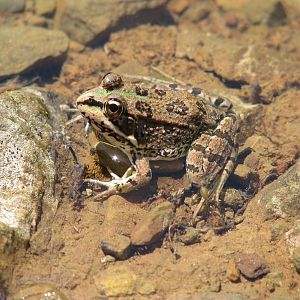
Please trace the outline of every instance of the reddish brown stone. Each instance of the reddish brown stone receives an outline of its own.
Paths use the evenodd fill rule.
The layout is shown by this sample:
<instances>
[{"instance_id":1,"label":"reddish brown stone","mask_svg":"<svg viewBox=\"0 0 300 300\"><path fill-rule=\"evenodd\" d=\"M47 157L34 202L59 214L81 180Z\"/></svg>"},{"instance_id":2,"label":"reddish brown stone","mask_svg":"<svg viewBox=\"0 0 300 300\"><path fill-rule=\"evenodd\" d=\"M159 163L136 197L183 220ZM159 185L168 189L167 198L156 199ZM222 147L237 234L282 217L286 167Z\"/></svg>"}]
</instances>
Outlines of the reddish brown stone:
<instances>
[{"instance_id":1,"label":"reddish brown stone","mask_svg":"<svg viewBox=\"0 0 300 300\"><path fill-rule=\"evenodd\" d=\"M240 271L247 279L254 280L270 272L270 269L265 261L255 253L251 254L245 253L241 253L237 256L237 260L236 258L238 268Z\"/></svg>"},{"instance_id":2,"label":"reddish brown stone","mask_svg":"<svg viewBox=\"0 0 300 300\"><path fill-rule=\"evenodd\" d=\"M230 260L226 271L226 275L228 279L232 282L239 282L240 280L240 272L237 266L237 264L235 260Z\"/></svg>"},{"instance_id":3,"label":"reddish brown stone","mask_svg":"<svg viewBox=\"0 0 300 300\"><path fill-rule=\"evenodd\" d=\"M131 243L138 246L145 245L149 245L158 241L159 241L167 229L172 223L174 219L173 205L169 202L163 202L147 213L145 217L135 225L132 231L131 236Z\"/></svg>"}]
</instances>

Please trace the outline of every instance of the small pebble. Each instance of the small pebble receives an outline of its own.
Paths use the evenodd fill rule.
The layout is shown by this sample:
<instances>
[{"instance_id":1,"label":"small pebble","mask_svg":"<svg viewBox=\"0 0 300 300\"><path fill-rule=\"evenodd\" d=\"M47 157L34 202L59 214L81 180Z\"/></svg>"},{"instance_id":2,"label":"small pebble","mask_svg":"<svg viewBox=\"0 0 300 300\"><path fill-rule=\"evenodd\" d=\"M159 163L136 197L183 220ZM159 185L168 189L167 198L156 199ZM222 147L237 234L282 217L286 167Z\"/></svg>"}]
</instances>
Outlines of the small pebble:
<instances>
[{"instance_id":1,"label":"small pebble","mask_svg":"<svg viewBox=\"0 0 300 300\"><path fill-rule=\"evenodd\" d=\"M107 255L103 257L100 259L100 261L102 264L106 264L111 263L116 261L116 260L113 256L109 255Z\"/></svg>"},{"instance_id":2,"label":"small pebble","mask_svg":"<svg viewBox=\"0 0 300 300\"><path fill-rule=\"evenodd\" d=\"M178 240L184 244L186 245L190 245L196 243L200 241L200 233L198 229L191 227L187 227L186 230L185 234L179 236Z\"/></svg>"},{"instance_id":3,"label":"small pebble","mask_svg":"<svg viewBox=\"0 0 300 300\"><path fill-rule=\"evenodd\" d=\"M245 201L245 200L240 191L237 190L232 188L230 188L225 191L224 202L225 206L227 206L236 211L244 205Z\"/></svg>"},{"instance_id":4,"label":"small pebble","mask_svg":"<svg viewBox=\"0 0 300 300\"><path fill-rule=\"evenodd\" d=\"M85 191L85 192L87 196L91 196L93 193L93 191L92 190L87 188Z\"/></svg>"},{"instance_id":5,"label":"small pebble","mask_svg":"<svg viewBox=\"0 0 300 300\"><path fill-rule=\"evenodd\" d=\"M241 215L237 215L236 217L235 215L234 221L235 225L237 225L243 222L245 218L245 217Z\"/></svg>"},{"instance_id":6,"label":"small pebble","mask_svg":"<svg viewBox=\"0 0 300 300\"><path fill-rule=\"evenodd\" d=\"M131 248L130 240L127 236L117 234L113 236L108 240L102 240L100 244L102 250L104 254L113 256L114 257L121 260L127 259L129 256Z\"/></svg>"},{"instance_id":7,"label":"small pebble","mask_svg":"<svg viewBox=\"0 0 300 300\"><path fill-rule=\"evenodd\" d=\"M231 282L235 282L235 283L240 281L240 272L237 266L236 261L232 259L231 261L230 259L226 272L226 276Z\"/></svg>"},{"instance_id":8,"label":"small pebble","mask_svg":"<svg viewBox=\"0 0 300 300\"><path fill-rule=\"evenodd\" d=\"M233 13L232 12L228 12L225 16L225 23L227 27L231 28L235 28L238 24L238 20L237 16Z\"/></svg>"}]
</instances>

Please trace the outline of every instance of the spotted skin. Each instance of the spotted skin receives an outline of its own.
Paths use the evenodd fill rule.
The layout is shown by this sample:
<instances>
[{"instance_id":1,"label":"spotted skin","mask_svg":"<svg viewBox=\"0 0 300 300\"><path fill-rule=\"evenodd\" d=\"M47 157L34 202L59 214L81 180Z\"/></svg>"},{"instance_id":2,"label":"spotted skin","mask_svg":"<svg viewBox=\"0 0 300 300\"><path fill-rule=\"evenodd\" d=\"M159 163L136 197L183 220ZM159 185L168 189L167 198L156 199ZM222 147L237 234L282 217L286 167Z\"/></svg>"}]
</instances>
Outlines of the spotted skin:
<instances>
[{"instance_id":1,"label":"spotted skin","mask_svg":"<svg viewBox=\"0 0 300 300\"><path fill-rule=\"evenodd\" d=\"M168 87L173 90L185 90L194 96L205 98L209 103L226 111L230 111L232 108L232 104L230 100L226 98L218 96L215 96L211 94L206 93L205 91L198 87L186 88L186 87L175 84L169 84Z\"/></svg>"},{"instance_id":2,"label":"spotted skin","mask_svg":"<svg viewBox=\"0 0 300 300\"><path fill-rule=\"evenodd\" d=\"M209 96L201 88L192 88L187 91L176 84L162 86L157 84L140 82L136 83L124 81L118 74L109 73L108 78L104 77L100 86L85 93L77 99L77 106L79 110L92 126L97 137L100 141L104 141L122 150L128 158L135 171L133 175L108 182L97 182L101 185L106 186L107 190L95 196L96 201L115 193L123 193L138 189L145 185L151 180L152 174L149 162L160 161L174 161L186 157L186 172L191 185L202 190L206 190L217 198L228 176L231 171L237 148L236 136L239 129L239 118L231 109L231 102L225 98Z\"/></svg>"}]
</instances>

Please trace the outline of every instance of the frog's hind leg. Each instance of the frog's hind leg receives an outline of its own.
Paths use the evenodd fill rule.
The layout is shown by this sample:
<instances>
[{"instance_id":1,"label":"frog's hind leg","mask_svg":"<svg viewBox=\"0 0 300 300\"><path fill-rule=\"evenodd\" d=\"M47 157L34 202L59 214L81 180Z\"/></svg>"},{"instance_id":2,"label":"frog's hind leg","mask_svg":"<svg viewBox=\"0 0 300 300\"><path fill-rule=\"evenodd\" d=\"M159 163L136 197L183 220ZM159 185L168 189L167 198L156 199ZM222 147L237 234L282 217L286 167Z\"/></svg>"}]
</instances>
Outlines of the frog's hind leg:
<instances>
[{"instance_id":1,"label":"frog's hind leg","mask_svg":"<svg viewBox=\"0 0 300 300\"><path fill-rule=\"evenodd\" d=\"M220 199L219 196L223 188L223 187L227 180L229 176L232 172L235 166L235 163L237 155L237 144L236 144L232 151L230 156L226 164L224 169L221 174L219 179L218 180L214 193L214 198L219 204Z\"/></svg>"},{"instance_id":2,"label":"frog's hind leg","mask_svg":"<svg viewBox=\"0 0 300 300\"><path fill-rule=\"evenodd\" d=\"M192 185L198 187L201 195L201 200L193 215L196 216L201 209L206 206L211 200L215 200L219 205L219 195L230 173L233 169L237 146L236 140L239 124L238 118L233 114L225 117L216 128L216 129L210 132L203 133L198 139L194 141L187 155L186 163L187 175Z\"/></svg>"},{"instance_id":3,"label":"frog's hind leg","mask_svg":"<svg viewBox=\"0 0 300 300\"><path fill-rule=\"evenodd\" d=\"M217 181L211 190L209 190L204 186L200 187L199 191L200 189L201 200L197 206L193 213L193 218L197 218L196 217L199 213L207 204L210 199L211 195L213 195L211 200L216 203L217 206L220 212L220 194L223 188L223 187L232 171L233 171L237 154L237 147L234 147L231 154L229 159L226 164L225 167Z\"/></svg>"}]
</instances>

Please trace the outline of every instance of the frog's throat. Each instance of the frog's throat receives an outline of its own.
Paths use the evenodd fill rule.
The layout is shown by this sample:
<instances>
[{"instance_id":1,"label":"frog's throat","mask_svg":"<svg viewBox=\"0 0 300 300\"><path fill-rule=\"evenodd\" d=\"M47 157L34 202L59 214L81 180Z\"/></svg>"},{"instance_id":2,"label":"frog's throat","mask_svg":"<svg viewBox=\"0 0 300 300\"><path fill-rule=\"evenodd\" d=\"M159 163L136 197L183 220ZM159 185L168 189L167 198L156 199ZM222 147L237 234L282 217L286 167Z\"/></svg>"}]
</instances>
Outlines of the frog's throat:
<instances>
[{"instance_id":1,"label":"frog's throat","mask_svg":"<svg viewBox=\"0 0 300 300\"><path fill-rule=\"evenodd\" d=\"M103 122L105 127L112 131L113 133L112 137L104 132L101 133L110 144L114 145L116 144L114 136L119 136L123 138L129 142L134 147L138 147L138 142L134 136L135 135L127 135L122 132L118 127L108 120L104 120Z\"/></svg>"}]
</instances>

